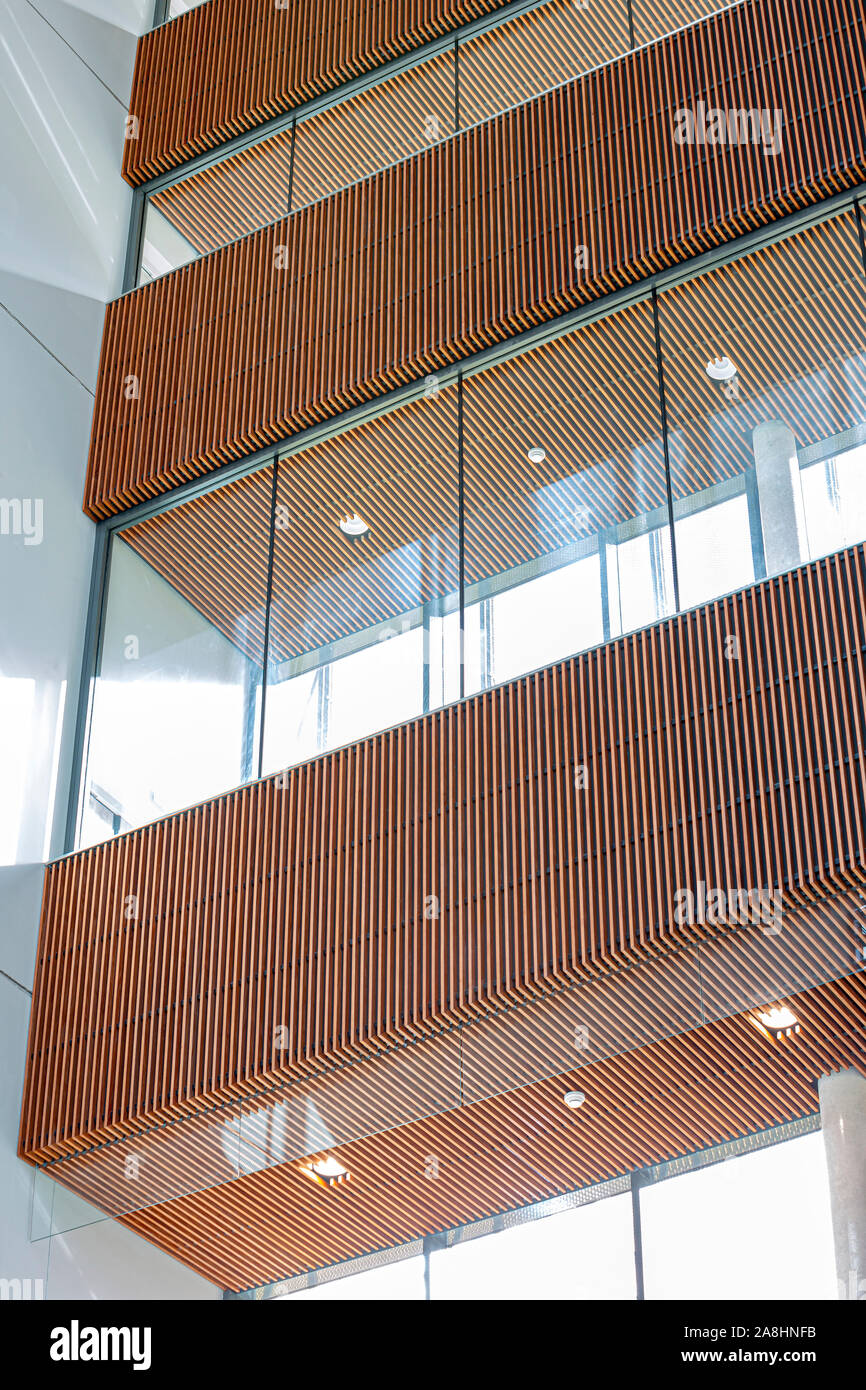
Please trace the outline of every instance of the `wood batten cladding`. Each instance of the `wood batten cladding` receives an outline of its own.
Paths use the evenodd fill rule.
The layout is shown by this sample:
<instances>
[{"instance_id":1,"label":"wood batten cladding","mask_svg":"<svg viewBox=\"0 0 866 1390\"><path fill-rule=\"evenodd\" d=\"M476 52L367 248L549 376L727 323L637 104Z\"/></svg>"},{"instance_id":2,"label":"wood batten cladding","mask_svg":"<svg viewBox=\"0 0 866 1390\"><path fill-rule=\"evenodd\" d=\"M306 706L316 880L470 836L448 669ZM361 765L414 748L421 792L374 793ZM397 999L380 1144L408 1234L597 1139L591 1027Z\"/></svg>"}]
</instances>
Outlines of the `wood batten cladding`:
<instances>
[{"instance_id":1,"label":"wood batten cladding","mask_svg":"<svg viewBox=\"0 0 866 1390\"><path fill-rule=\"evenodd\" d=\"M559 315L861 182L866 172L864 16L861 0L754 0L731 9L585 76L131 293L107 308L84 508L96 518L117 512ZM757 145L678 145L673 141L674 111L699 101L725 108L767 108L784 113L782 151L770 157ZM586 247L586 269L576 264L577 246Z\"/></svg>"},{"instance_id":2,"label":"wood batten cladding","mask_svg":"<svg viewBox=\"0 0 866 1390\"><path fill-rule=\"evenodd\" d=\"M464 1022L505 1001L528 1000L591 972L642 958L678 938L672 910L679 888L705 884L770 886L814 898L862 875L866 834L863 752L866 742L866 555L861 545L319 759L48 866L21 1127L22 1153L57 1157L142 1126L244 1098L265 1079L299 1075ZM584 769L591 796L575 790L576 768ZM431 892L441 905L438 917L424 914ZM131 894L139 906L134 920L124 910ZM740 656L727 658L733 636Z\"/></svg>"},{"instance_id":3,"label":"wood batten cladding","mask_svg":"<svg viewBox=\"0 0 866 1390\"><path fill-rule=\"evenodd\" d=\"M125 143L123 173L135 186L277 116L368 73L480 17L500 10L509 0L389 0L375 5L366 0L297 0L280 8L271 0L212 0L143 36L139 41L129 110L138 120L138 137Z\"/></svg>"},{"instance_id":4,"label":"wood batten cladding","mask_svg":"<svg viewBox=\"0 0 866 1390\"><path fill-rule=\"evenodd\" d=\"M835 1067L866 1066L864 978L855 958L866 832L862 755L866 740L866 553L861 545L389 732L48 866L20 1132L21 1155L215 1282L237 1290L482 1217L814 1111L816 1076ZM778 937L726 932L672 920L678 887L704 884L778 887L787 905ZM527 1075L521 1059L538 1041L522 1020L530 1009L557 1005L577 985L596 1051L575 1071L570 1060ZM326 1126L352 1179L333 1193L313 1185L303 1171L310 1113ZM753 1009L783 998L802 1023L797 1038L774 1043L752 1025ZM575 1086L588 1095L577 1124L560 1099ZM424 1180L424 1157L439 1155L440 1181ZM440 894L441 916L427 919L423 909L428 892ZM575 790L575 766L585 766L590 793ZM728 636L738 638L738 658L727 659ZM130 1181L125 1156L142 1160Z\"/></svg>"},{"instance_id":5,"label":"wood batten cladding","mask_svg":"<svg viewBox=\"0 0 866 1390\"><path fill-rule=\"evenodd\" d=\"M296 131L289 126L150 195L150 202L201 255L378 171L464 129L529 99L629 50L626 0L596 0L584 7L570 0L553 0L447 49L297 122Z\"/></svg>"},{"instance_id":6,"label":"wood batten cladding","mask_svg":"<svg viewBox=\"0 0 866 1390\"><path fill-rule=\"evenodd\" d=\"M628 50L694 22L736 0L540 0L528 11L508 17L509 0L388 0L376 6L330 0L296 0L279 11L274 0L209 0L208 4L145 36L139 41L130 110L139 121L138 139L126 142L124 175L136 186L309 101L334 92L348 82L368 77L391 60L403 58L477 20L488 20L494 27L459 35L465 64L461 85L462 125L469 125Z\"/></svg>"}]
</instances>

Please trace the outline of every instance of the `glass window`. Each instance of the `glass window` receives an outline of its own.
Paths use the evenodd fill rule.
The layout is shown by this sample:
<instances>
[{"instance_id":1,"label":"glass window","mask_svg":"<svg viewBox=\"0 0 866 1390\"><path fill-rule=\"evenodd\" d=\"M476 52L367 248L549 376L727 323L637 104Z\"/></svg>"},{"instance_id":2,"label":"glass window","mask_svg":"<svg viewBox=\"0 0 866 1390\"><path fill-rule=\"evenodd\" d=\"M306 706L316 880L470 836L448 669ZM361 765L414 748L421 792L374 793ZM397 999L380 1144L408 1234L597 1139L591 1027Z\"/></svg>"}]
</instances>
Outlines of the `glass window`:
<instances>
[{"instance_id":1,"label":"glass window","mask_svg":"<svg viewBox=\"0 0 866 1390\"><path fill-rule=\"evenodd\" d=\"M855 444L817 462L801 461L801 480L806 543L809 559L815 559L866 539L866 444Z\"/></svg>"},{"instance_id":2,"label":"glass window","mask_svg":"<svg viewBox=\"0 0 866 1390\"><path fill-rule=\"evenodd\" d=\"M458 551L458 465L456 388L439 391L361 427L281 461L279 467L266 710L264 772L271 772L402 722L459 696Z\"/></svg>"},{"instance_id":3,"label":"glass window","mask_svg":"<svg viewBox=\"0 0 866 1390\"><path fill-rule=\"evenodd\" d=\"M461 41L459 54L460 126L468 127L530 99L629 50L628 0L552 0L494 29Z\"/></svg>"},{"instance_id":4,"label":"glass window","mask_svg":"<svg viewBox=\"0 0 866 1390\"><path fill-rule=\"evenodd\" d=\"M469 1301L542 1301L633 1300L636 1295L632 1209L629 1193L595 1201L568 1211L534 1220L499 1233L481 1236L430 1255L430 1291L432 1300Z\"/></svg>"},{"instance_id":5,"label":"glass window","mask_svg":"<svg viewBox=\"0 0 866 1390\"><path fill-rule=\"evenodd\" d=\"M744 490L728 500L709 505L679 518L676 530L677 558L680 587L680 603L683 608L694 606L712 597L734 591L754 578L748 501Z\"/></svg>"},{"instance_id":6,"label":"glass window","mask_svg":"<svg viewBox=\"0 0 866 1390\"><path fill-rule=\"evenodd\" d=\"M263 771L274 772L648 625L686 609L866 538L866 291L855 219L847 213L661 293L658 320L667 404L668 450L663 447L654 315L648 302L639 303L464 379L462 387L433 388L409 404L278 463L267 689L260 692L271 503L267 471L120 531L113 543L101 662L95 693L85 814L86 834L94 840L221 791L257 773L259 713L267 705ZM460 678L458 402L462 391L464 683ZM135 726L146 710L163 732L124 749L122 730ZM204 755L208 719L219 751ZM229 555L241 533L246 561ZM141 649L133 659L124 651L127 636ZM669 485L677 534L671 546Z\"/></svg>"},{"instance_id":7,"label":"glass window","mask_svg":"<svg viewBox=\"0 0 866 1390\"><path fill-rule=\"evenodd\" d=\"M195 259L207 249L211 249L202 238L198 237L198 245L188 239L180 229L184 224L180 216L172 214L172 203L183 186L179 185L167 195L156 195L146 201L142 238L139 284L144 284ZM161 197L167 212L161 211L159 204Z\"/></svg>"},{"instance_id":8,"label":"glass window","mask_svg":"<svg viewBox=\"0 0 866 1390\"><path fill-rule=\"evenodd\" d=\"M837 1295L829 1196L822 1134L816 1133L641 1188L640 1198L645 1294L647 1299L835 1299Z\"/></svg>"},{"instance_id":9,"label":"glass window","mask_svg":"<svg viewBox=\"0 0 866 1390\"><path fill-rule=\"evenodd\" d=\"M545 666L562 658L564 645L574 652L599 642L602 628L601 589L599 574L599 558L596 553L535 578L517 583L486 601L467 607L466 615L467 688L473 690L507 681L513 677ZM482 677L480 666L483 654L487 668Z\"/></svg>"},{"instance_id":10,"label":"glass window","mask_svg":"<svg viewBox=\"0 0 866 1390\"><path fill-rule=\"evenodd\" d=\"M115 533L112 544L97 678L94 687L80 845L88 845L224 791L258 774L258 750L272 468Z\"/></svg>"},{"instance_id":11,"label":"glass window","mask_svg":"<svg viewBox=\"0 0 866 1390\"><path fill-rule=\"evenodd\" d=\"M647 304L640 304L466 380L464 390L466 629L466 689L469 693L552 662L668 615L674 606L667 496L652 314Z\"/></svg>"},{"instance_id":12,"label":"glass window","mask_svg":"<svg viewBox=\"0 0 866 1390\"><path fill-rule=\"evenodd\" d=\"M863 442L866 438L866 290L854 214L845 214L662 293L659 304L681 607L686 607L787 569L864 536Z\"/></svg>"}]
</instances>

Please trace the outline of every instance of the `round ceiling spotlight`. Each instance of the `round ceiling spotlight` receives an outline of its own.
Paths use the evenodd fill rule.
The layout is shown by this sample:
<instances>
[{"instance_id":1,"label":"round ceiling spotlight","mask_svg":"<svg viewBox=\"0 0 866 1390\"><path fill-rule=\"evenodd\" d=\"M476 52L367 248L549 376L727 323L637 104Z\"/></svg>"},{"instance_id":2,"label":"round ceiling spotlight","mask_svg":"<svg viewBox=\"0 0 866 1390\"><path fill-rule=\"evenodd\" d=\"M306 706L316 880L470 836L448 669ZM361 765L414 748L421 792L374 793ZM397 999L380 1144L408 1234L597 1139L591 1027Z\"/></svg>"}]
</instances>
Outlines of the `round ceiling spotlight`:
<instances>
[{"instance_id":1,"label":"round ceiling spotlight","mask_svg":"<svg viewBox=\"0 0 866 1390\"><path fill-rule=\"evenodd\" d=\"M790 1009L785 1006L778 1006L756 1013L751 1020L763 1033L777 1041L800 1033L800 1025L799 1021Z\"/></svg>"},{"instance_id":2,"label":"round ceiling spotlight","mask_svg":"<svg viewBox=\"0 0 866 1390\"><path fill-rule=\"evenodd\" d=\"M546 451L541 446L533 446L528 451L527 458L534 464L542 464L546 459Z\"/></svg>"},{"instance_id":3,"label":"round ceiling spotlight","mask_svg":"<svg viewBox=\"0 0 866 1390\"><path fill-rule=\"evenodd\" d=\"M580 1091L575 1090L566 1092L563 1097L564 1104L571 1109L577 1109L582 1106L586 1098L584 1093Z\"/></svg>"},{"instance_id":4,"label":"round ceiling spotlight","mask_svg":"<svg viewBox=\"0 0 866 1390\"><path fill-rule=\"evenodd\" d=\"M323 1186L329 1187L337 1185L350 1179L350 1172L332 1156L328 1156L306 1166L305 1170L312 1179Z\"/></svg>"},{"instance_id":5,"label":"round ceiling spotlight","mask_svg":"<svg viewBox=\"0 0 866 1390\"><path fill-rule=\"evenodd\" d=\"M340 529L346 537L352 540L356 540L369 533L370 528L366 522L357 514L342 518L339 523Z\"/></svg>"}]
</instances>

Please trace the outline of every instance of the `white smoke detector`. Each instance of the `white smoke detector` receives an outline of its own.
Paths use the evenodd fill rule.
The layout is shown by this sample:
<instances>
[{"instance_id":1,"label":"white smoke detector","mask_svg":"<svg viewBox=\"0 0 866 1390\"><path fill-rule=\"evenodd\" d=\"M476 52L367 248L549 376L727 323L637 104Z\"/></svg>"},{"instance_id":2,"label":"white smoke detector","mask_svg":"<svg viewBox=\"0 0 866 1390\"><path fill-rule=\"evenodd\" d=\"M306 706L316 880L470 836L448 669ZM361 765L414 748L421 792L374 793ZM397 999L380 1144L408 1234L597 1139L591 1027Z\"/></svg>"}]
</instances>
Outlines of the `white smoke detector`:
<instances>
[{"instance_id":1,"label":"white smoke detector","mask_svg":"<svg viewBox=\"0 0 866 1390\"><path fill-rule=\"evenodd\" d=\"M540 464L544 462L546 458L546 452L541 446L534 446L528 450L527 458L534 464Z\"/></svg>"},{"instance_id":2,"label":"white smoke detector","mask_svg":"<svg viewBox=\"0 0 866 1390\"><path fill-rule=\"evenodd\" d=\"M567 1092L563 1095L563 1100L566 1106L571 1109L577 1109L582 1106L586 1098L583 1092L575 1090Z\"/></svg>"}]
</instances>

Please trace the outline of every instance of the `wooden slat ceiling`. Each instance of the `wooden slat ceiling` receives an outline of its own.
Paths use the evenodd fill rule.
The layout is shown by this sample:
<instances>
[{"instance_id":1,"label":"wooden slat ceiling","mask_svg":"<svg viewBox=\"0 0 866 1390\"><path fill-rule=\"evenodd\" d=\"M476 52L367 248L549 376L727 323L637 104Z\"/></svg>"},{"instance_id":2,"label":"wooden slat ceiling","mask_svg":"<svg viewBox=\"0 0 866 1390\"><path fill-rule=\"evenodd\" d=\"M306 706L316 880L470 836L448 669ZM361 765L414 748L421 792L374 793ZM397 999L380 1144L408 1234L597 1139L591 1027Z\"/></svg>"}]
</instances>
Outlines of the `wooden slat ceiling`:
<instances>
[{"instance_id":1,"label":"wooden slat ceiling","mask_svg":"<svg viewBox=\"0 0 866 1390\"><path fill-rule=\"evenodd\" d=\"M139 523L123 532L121 537L210 622L258 667L263 663L265 637L269 544L273 503L273 467L269 467L183 505L183 507Z\"/></svg>"},{"instance_id":2,"label":"wooden slat ceiling","mask_svg":"<svg viewBox=\"0 0 866 1390\"><path fill-rule=\"evenodd\" d=\"M630 0L635 45L650 43L660 36L671 33L725 7L725 3L735 3L737 0Z\"/></svg>"},{"instance_id":3,"label":"wooden slat ceiling","mask_svg":"<svg viewBox=\"0 0 866 1390\"><path fill-rule=\"evenodd\" d=\"M123 173L134 186L151 178L377 68L502 7L508 0L392 0L372 6L368 0L297 0L286 8L256 0L212 0L139 39L129 110L139 118L139 137L125 143Z\"/></svg>"},{"instance_id":4,"label":"wooden slat ceiling","mask_svg":"<svg viewBox=\"0 0 866 1390\"><path fill-rule=\"evenodd\" d=\"M108 307L84 505L92 516L108 515L293 433L615 289L858 182L866 175L864 20L862 0L753 0L607 66L160 279ZM672 111L699 99L724 107L770 106L784 111L785 137L780 155L770 158L752 146L676 146L672 139ZM588 271L574 266L576 244L587 247ZM129 375L139 379L138 395L125 389Z\"/></svg>"},{"instance_id":5,"label":"wooden slat ceiling","mask_svg":"<svg viewBox=\"0 0 866 1390\"><path fill-rule=\"evenodd\" d=\"M466 581L472 585L667 503L652 311L641 303L466 381L464 401ZM663 294L660 314L675 501L740 473L753 461L751 430L762 420L782 419L792 426L800 449L866 421L866 289L855 216L846 214ZM279 663L458 589L458 457L456 388L449 388L282 462L277 499L289 524L276 532L270 659ZM258 665L262 661L271 469L125 530L124 540ZM703 370L708 360L727 354L739 367L740 399L729 403ZM339 518L359 512L372 528L362 545L348 543L338 528ZM538 444L547 452L543 464L530 463L527 451Z\"/></svg>"},{"instance_id":6,"label":"wooden slat ceiling","mask_svg":"<svg viewBox=\"0 0 866 1390\"><path fill-rule=\"evenodd\" d=\"M720 1021L488 1099L329 1148L350 1172L349 1180L329 1190L312 1183L304 1170L309 1159L272 1164L233 1179L119 1216L122 1223L220 1286L237 1291L369 1253L588 1185L815 1112L817 1077L852 1065L866 1072L866 982L862 973L778 1000L792 1008L802 1027L797 1036L774 1043L754 1028L750 1013ZM87 1183L83 1168L60 1166L52 1175L73 1190L105 1204L106 1182ZM562 1094L580 1088L588 1098L577 1114L563 1106ZM438 1161L436 1180L429 1179L431 1154Z\"/></svg>"},{"instance_id":7,"label":"wooden slat ceiling","mask_svg":"<svg viewBox=\"0 0 866 1390\"><path fill-rule=\"evenodd\" d=\"M289 130L277 134L152 196L152 203L200 253L206 253L409 156L454 133L457 95L454 52L450 50L298 124L295 140ZM462 42L460 51L459 102L461 127L471 126L560 84L628 49L628 30L624 0L599 0L582 10L571 0L554 0L483 35Z\"/></svg>"},{"instance_id":8,"label":"wooden slat ceiling","mask_svg":"<svg viewBox=\"0 0 866 1390\"><path fill-rule=\"evenodd\" d=\"M338 1154L352 1178L335 1189L322 1189L309 1180L300 1163L281 1165L125 1218L123 1223L223 1287L238 1290L363 1254L545 1198L814 1112L817 1108L815 1081L824 1072L855 1065L866 1072L866 992L861 975L790 1000L804 1027L791 1043L769 1044L745 1018L726 1021L579 1071L340 1148ZM589 1098L579 1112L571 1113L561 1103L564 1090L581 1088ZM438 1179L425 1178L431 1154L439 1159Z\"/></svg>"}]
</instances>

